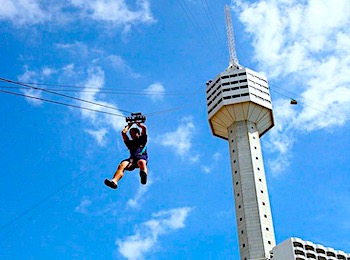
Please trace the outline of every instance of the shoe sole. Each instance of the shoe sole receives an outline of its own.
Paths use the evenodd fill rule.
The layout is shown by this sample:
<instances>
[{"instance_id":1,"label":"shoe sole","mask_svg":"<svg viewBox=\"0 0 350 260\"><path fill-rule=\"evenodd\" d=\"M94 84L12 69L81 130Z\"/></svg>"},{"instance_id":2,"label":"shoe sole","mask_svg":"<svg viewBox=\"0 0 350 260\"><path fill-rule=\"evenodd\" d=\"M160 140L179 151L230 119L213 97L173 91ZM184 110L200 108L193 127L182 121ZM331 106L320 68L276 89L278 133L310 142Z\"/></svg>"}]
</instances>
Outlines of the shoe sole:
<instances>
[{"instance_id":1,"label":"shoe sole","mask_svg":"<svg viewBox=\"0 0 350 260\"><path fill-rule=\"evenodd\" d=\"M104 184L109 187L113 189L117 189L118 185L112 181L111 181L107 179L105 179Z\"/></svg>"},{"instance_id":2,"label":"shoe sole","mask_svg":"<svg viewBox=\"0 0 350 260\"><path fill-rule=\"evenodd\" d=\"M140 171L141 184L145 185L147 182L147 175L144 171Z\"/></svg>"}]
</instances>

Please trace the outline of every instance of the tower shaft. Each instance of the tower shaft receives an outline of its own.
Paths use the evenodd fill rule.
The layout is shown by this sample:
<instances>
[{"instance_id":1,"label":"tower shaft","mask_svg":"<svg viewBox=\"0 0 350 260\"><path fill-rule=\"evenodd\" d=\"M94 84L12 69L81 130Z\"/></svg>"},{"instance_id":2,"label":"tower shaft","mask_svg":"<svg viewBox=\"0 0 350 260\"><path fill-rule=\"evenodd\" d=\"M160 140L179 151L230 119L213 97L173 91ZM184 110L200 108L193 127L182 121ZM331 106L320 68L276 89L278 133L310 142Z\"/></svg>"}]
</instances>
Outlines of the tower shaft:
<instances>
[{"instance_id":1,"label":"tower shaft","mask_svg":"<svg viewBox=\"0 0 350 260\"><path fill-rule=\"evenodd\" d=\"M269 253L275 245L275 239L268 193L260 144L259 132L255 123L248 121L239 121L234 123L228 128L228 132L234 194L239 243L241 259L263 259L269 257Z\"/></svg>"}]
</instances>

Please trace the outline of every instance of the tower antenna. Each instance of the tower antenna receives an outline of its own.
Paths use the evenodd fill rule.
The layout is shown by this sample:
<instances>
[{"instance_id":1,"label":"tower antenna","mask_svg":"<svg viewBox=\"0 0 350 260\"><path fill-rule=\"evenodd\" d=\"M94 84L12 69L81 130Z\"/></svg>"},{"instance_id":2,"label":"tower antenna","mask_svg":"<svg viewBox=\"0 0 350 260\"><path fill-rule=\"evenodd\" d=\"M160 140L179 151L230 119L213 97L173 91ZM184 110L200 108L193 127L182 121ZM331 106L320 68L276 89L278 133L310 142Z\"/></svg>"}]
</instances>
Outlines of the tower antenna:
<instances>
[{"instance_id":1,"label":"tower antenna","mask_svg":"<svg viewBox=\"0 0 350 260\"><path fill-rule=\"evenodd\" d=\"M233 68L238 69L242 67L239 64L238 59L236 53L235 43L234 38L234 34L231 17L230 9L228 5L225 5L225 11L226 25L227 37L229 53L229 68Z\"/></svg>"}]
</instances>

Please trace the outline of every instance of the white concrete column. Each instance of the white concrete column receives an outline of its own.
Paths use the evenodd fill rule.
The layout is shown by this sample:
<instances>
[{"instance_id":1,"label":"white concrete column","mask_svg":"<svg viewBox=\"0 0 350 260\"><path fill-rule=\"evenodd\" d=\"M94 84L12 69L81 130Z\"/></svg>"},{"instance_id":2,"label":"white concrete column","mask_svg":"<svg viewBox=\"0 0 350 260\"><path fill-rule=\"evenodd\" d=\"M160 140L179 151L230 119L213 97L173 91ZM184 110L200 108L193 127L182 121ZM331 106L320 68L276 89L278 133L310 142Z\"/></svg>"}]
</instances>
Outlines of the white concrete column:
<instances>
[{"instance_id":1,"label":"white concrete column","mask_svg":"<svg viewBox=\"0 0 350 260\"><path fill-rule=\"evenodd\" d=\"M270 250L275 246L275 238L269 199L263 161L259 135L256 124L249 121L239 121L232 124L228 129L229 143L235 201L236 217L238 231L241 260L268 258Z\"/></svg>"}]
</instances>

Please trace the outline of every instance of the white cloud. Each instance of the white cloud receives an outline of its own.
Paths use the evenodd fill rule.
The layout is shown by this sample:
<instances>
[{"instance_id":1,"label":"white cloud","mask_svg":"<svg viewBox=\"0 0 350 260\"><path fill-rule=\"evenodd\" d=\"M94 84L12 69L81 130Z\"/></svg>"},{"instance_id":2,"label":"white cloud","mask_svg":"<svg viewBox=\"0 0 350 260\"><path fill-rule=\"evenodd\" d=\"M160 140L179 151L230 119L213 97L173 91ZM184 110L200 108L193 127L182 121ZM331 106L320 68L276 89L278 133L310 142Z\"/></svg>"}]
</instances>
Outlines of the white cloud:
<instances>
[{"instance_id":1,"label":"white cloud","mask_svg":"<svg viewBox=\"0 0 350 260\"><path fill-rule=\"evenodd\" d=\"M44 77L48 77L56 73L57 71L55 69L47 67L45 67L41 70L43 71L41 72Z\"/></svg>"},{"instance_id":2,"label":"white cloud","mask_svg":"<svg viewBox=\"0 0 350 260\"><path fill-rule=\"evenodd\" d=\"M31 104L35 106L39 106L44 102L36 98L42 98L42 92L43 91L34 89L36 86L32 84L25 84L29 86L24 86L21 90L21 92L25 95L30 96L25 99ZM25 72L21 75L18 77L19 81L27 83L36 82L38 77L40 76L37 72L29 70L27 66L25 66ZM34 97L34 98L30 98L30 97Z\"/></svg>"},{"instance_id":3,"label":"white cloud","mask_svg":"<svg viewBox=\"0 0 350 260\"><path fill-rule=\"evenodd\" d=\"M204 164L201 166L201 170L205 173L210 173L215 169L217 165L220 161L222 158L222 154L220 152L216 152L211 156L212 158L208 160L203 160L208 164Z\"/></svg>"},{"instance_id":4,"label":"white cloud","mask_svg":"<svg viewBox=\"0 0 350 260\"><path fill-rule=\"evenodd\" d=\"M134 198L128 200L127 205L132 208L136 208L135 209L139 208L140 204L140 199L142 199L143 200L147 191L148 191L150 187L153 183L153 181L148 177L147 185L140 185L134 197Z\"/></svg>"},{"instance_id":5,"label":"white cloud","mask_svg":"<svg viewBox=\"0 0 350 260\"><path fill-rule=\"evenodd\" d=\"M71 76L75 75L75 65L71 63L72 64L65 65L62 69L63 74L67 77L73 77Z\"/></svg>"},{"instance_id":6,"label":"white cloud","mask_svg":"<svg viewBox=\"0 0 350 260\"><path fill-rule=\"evenodd\" d=\"M105 137L107 133L107 129L103 128L102 128L98 130L86 130L91 136L95 138L98 144L99 145L103 147L104 145L105 147L106 142Z\"/></svg>"},{"instance_id":7,"label":"white cloud","mask_svg":"<svg viewBox=\"0 0 350 260\"><path fill-rule=\"evenodd\" d=\"M116 216L120 213L119 209L122 207L116 202L112 202L106 203L106 198L105 194L101 194L100 196L96 197L92 200L85 196L83 196L79 205L74 208L75 212L76 212L90 216ZM103 201L104 203L100 203L97 201Z\"/></svg>"},{"instance_id":8,"label":"white cloud","mask_svg":"<svg viewBox=\"0 0 350 260\"><path fill-rule=\"evenodd\" d=\"M146 95L153 101L158 101L163 99L165 90L164 86L160 83L153 83L147 88L145 90Z\"/></svg>"},{"instance_id":9,"label":"white cloud","mask_svg":"<svg viewBox=\"0 0 350 260\"><path fill-rule=\"evenodd\" d=\"M118 132L125 126L125 118L115 105L98 99L98 95L104 84L104 72L99 66L89 68L87 74L87 78L83 84L84 88L79 93L78 98L85 101L79 101L78 105L85 108L111 113L113 114L105 114L83 109L79 109L83 118L89 121L93 129L86 129L86 132L93 136L100 146L104 146L106 141L105 139L108 131L108 126ZM67 80L68 76L77 77L82 77L86 73L81 69L75 69L75 64L69 64L60 68L53 68L45 67L38 71L30 71L26 65L25 72L17 78L22 82L43 82L55 74L59 74ZM39 85L31 84L32 88L24 88L20 90L26 95L27 95L39 98L44 98L45 91L39 90L46 87ZM34 105L42 105L43 101L31 98L27 98L27 101ZM58 98L53 95L50 95L49 99L55 100ZM64 101L65 102L74 104L75 100L70 102ZM38 89L34 89L36 86Z\"/></svg>"},{"instance_id":10,"label":"white cloud","mask_svg":"<svg viewBox=\"0 0 350 260\"><path fill-rule=\"evenodd\" d=\"M79 213L82 213L86 214L88 212L88 208L91 204L91 200L87 199L88 198L83 198L79 205L76 208L75 206L75 211Z\"/></svg>"},{"instance_id":11,"label":"white cloud","mask_svg":"<svg viewBox=\"0 0 350 260\"><path fill-rule=\"evenodd\" d=\"M318 0L300 1L295 0L287 1L266 0L252 3L245 1L238 1L234 7L251 38L254 49L254 58L263 72L269 77L270 81L274 80L280 82L279 86L270 85L271 89L280 92L280 88L295 94L299 102L298 107L288 107L288 101L284 99L273 100L275 119L275 126L270 132L266 145L276 153L276 159L268 163L276 173L283 171L284 165L288 165L291 155L292 147L297 135L308 132L342 125L349 119L350 107L350 52L349 46L350 42L350 2L346 0L340 0L335 4L333 0L316 1Z\"/></svg>"},{"instance_id":12,"label":"white cloud","mask_svg":"<svg viewBox=\"0 0 350 260\"><path fill-rule=\"evenodd\" d=\"M92 58L88 56L90 53L87 45L81 42L77 41L73 42L75 43L58 43L54 45L59 49L65 50L72 56L78 58L79 56L79 60L83 60L88 58Z\"/></svg>"},{"instance_id":13,"label":"white cloud","mask_svg":"<svg viewBox=\"0 0 350 260\"><path fill-rule=\"evenodd\" d=\"M143 223L135 228L135 234L127 237L123 239L118 239L116 242L120 254L127 259L136 260L144 259L146 254L150 253L158 245L160 236L168 234L173 231L185 227L185 221L188 215L192 208L186 207L182 208L177 208L165 211L161 211L157 213L152 215L152 219L148 221Z\"/></svg>"},{"instance_id":14,"label":"white cloud","mask_svg":"<svg viewBox=\"0 0 350 260\"><path fill-rule=\"evenodd\" d=\"M22 1L14 0L0 0L0 19L8 20L12 21L15 25L32 24L42 23L49 19L50 15L45 12L40 6L40 0L20 0Z\"/></svg>"},{"instance_id":15,"label":"white cloud","mask_svg":"<svg viewBox=\"0 0 350 260\"><path fill-rule=\"evenodd\" d=\"M173 132L169 132L162 135L158 137L159 143L164 146L168 147L173 148L176 153L182 157L184 157L190 150L192 146L192 140L194 133L195 127L191 117L184 117L181 122L177 129Z\"/></svg>"},{"instance_id":16,"label":"white cloud","mask_svg":"<svg viewBox=\"0 0 350 260\"><path fill-rule=\"evenodd\" d=\"M111 22L118 25L126 25L142 23L151 23L156 22L151 13L149 1L143 0L138 0L137 3L139 10L135 11L130 10L127 5L125 0L113 1L115 0L89 0L85 1L75 0L71 0L72 4L77 7L84 11L86 16L91 16L92 19L100 21Z\"/></svg>"},{"instance_id":17,"label":"white cloud","mask_svg":"<svg viewBox=\"0 0 350 260\"><path fill-rule=\"evenodd\" d=\"M123 72L128 74L134 78L139 78L140 76L139 74L133 71L133 70L126 62L122 57L115 55L111 55L107 57L107 60L110 61L112 66L116 69Z\"/></svg>"},{"instance_id":18,"label":"white cloud","mask_svg":"<svg viewBox=\"0 0 350 260\"><path fill-rule=\"evenodd\" d=\"M137 10L132 10L128 5L126 0L88 0L84 1L78 0L73 0L50 2L39 0L0 0L1 7L0 10L0 19L4 20L8 20L17 26L42 24L49 21L56 25L59 24L65 24L73 21L79 19L93 20L97 21L125 27L124 31L128 31L132 25L142 24L150 24L156 22L150 10L150 4L148 0L136 0Z\"/></svg>"},{"instance_id":19,"label":"white cloud","mask_svg":"<svg viewBox=\"0 0 350 260\"><path fill-rule=\"evenodd\" d=\"M99 67L92 67L88 72L88 77L84 84L85 88L80 92L80 98L87 101L97 103L107 107L111 107L112 108L107 108L99 106L94 104L90 104L85 102L81 102L81 106L91 109L122 115L122 113L118 111L118 108L114 105L104 101L98 100L97 96L104 84L104 71ZM120 116L116 116L108 114L102 114L86 110L81 110L81 113L84 118L90 121L91 124L98 128L108 126L112 127L115 131L119 131L123 128L125 124L124 117Z\"/></svg>"}]
</instances>

